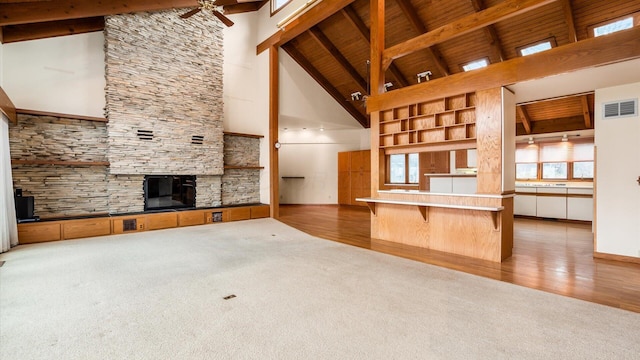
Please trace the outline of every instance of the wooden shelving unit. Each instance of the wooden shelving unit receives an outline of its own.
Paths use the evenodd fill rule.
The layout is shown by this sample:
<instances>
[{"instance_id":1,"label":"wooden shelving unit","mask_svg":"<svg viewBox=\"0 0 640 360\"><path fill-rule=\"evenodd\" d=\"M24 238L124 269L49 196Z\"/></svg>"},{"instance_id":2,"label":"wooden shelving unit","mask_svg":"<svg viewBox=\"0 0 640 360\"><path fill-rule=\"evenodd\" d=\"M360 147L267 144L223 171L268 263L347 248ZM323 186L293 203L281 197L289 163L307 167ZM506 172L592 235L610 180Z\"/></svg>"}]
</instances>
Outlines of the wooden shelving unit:
<instances>
[{"instance_id":1,"label":"wooden shelving unit","mask_svg":"<svg viewBox=\"0 0 640 360\"><path fill-rule=\"evenodd\" d=\"M458 95L409 105L381 112L380 133L380 148L388 148L412 145L419 145L474 140L476 139L476 131L475 92Z\"/></svg>"}]
</instances>

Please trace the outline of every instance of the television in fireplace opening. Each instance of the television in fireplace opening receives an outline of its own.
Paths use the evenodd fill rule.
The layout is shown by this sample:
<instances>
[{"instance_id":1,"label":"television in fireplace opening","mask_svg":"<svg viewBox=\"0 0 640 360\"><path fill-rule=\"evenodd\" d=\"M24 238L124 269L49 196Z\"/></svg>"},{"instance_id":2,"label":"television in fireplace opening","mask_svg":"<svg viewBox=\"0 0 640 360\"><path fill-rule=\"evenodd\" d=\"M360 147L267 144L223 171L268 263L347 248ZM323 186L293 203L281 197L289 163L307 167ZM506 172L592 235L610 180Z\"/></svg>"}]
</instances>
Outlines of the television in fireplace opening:
<instances>
[{"instance_id":1,"label":"television in fireplace opening","mask_svg":"<svg viewBox=\"0 0 640 360\"><path fill-rule=\"evenodd\" d=\"M195 207L196 177L192 175L145 175L144 187L145 203L144 207L145 211L152 210L190 208Z\"/></svg>"}]
</instances>

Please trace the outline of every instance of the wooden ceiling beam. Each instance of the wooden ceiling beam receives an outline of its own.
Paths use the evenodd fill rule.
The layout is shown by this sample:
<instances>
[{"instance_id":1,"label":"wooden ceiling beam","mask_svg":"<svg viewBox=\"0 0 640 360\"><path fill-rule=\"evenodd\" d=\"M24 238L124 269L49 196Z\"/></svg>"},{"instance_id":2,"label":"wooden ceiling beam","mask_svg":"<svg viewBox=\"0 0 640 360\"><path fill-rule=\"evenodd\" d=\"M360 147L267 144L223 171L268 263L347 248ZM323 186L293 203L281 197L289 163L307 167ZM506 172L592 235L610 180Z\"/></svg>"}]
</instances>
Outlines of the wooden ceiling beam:
<instances>
[{"instance_id":1,"label":"wooden ceiling beam","mask_svg":"<svg viewBox=\"0 0 640 360\"><path fill-rule=\"evenodd\" d=\"M324 88L327 93L331 96L352 116L365 128L369 128L369 123L368 116L365 115L354 106L353 103L347 101L343 95L312 65L310 61L291 44L284 44L282 47L291 57L295 61L313 78Z\"/></svg>"},{"instance_id":2,"label":"wooden ceiling beam","mask_svg":"<svg viewBox=\"0 0 640 360\"><path fill-rule=\"evenodd\" d=\"M516 16L552 3L559 0L505 0L505 1L479 12L464 17L438 28L396 45L384 50L383 55L382 64L384 69L388 68L392 61L399 58L419 50L424 49L443 42L483 28L487 26L512 17Z\"/></svg>"},{"instance_id":3,"label":"wooden ceiling beam","mask_svg":"<svg viewBox=\"0 0 640 360\"><path fill-rule=\"evenodd\" d=\"M525 107L525 105L519 105L515 107L518 115L518 117L521 121L524 128L526 134L531 134L531 121L528 113Z\"/></svg>"},{"instance_id":4,"label":"wooden ceiling beam","mask_svg":"<svg viewBox=\"0 0 640 360\"><path fill-rule=\"evenodd\" d=\"M587 95L581 97L582 108L585 127L589 129L593 128L592 120L591 117L591 113L589 104L588 97Z\"/></svg>"},{"instance_id":5,"label":"wooden ceiling beam","mask_svg":"<svg viewBox=\"0 0 640 360\"><path fill-rule=\"evenodd\" d=\"M346 19L357 31L361 36L366 43L369 48L371 47L370 38L370 31L369 29L356 12L350 4L341 10L341 12ZM389 68L393 76L397 83L402 87L408 86L409 82L403 74L395 64L392 64Z\"/></svg>"},{"instance_id":6,"label":"wooden ceiling beam","mask_svg":"<svg viewBox=\"0 0 640 360\"><path fill-rule=\"evenodd\" d=\"M4 90L0 86L0 110L12 123L17 124L17 115L16 108Z\"/></svg>"},{"instance_id":7,"label":"wooden ceiling beam","mask_svg":"<svg viewBox=\"0 0 640 360\"><path fill-rule=\"evenodd\" d=\"M497 34L497 30L493 24L484 28L485 35L488 39L490 41L490 45L495 57L502 61L507 60L500 40ZM480 12L486 8L483 0L470 0L476 12Z\"/></svg>"},{"instance_id":8,"label":"wooden ceiling beam","mask_svg":"<svg viewBox=\"0 0 640 360\"><path fill-rule=\"evenodd\" d=\"M436 79L378 95L368 98L367 111L379 111L433 99L486 89L509 85L521 82L598 66L640 58L640 26L630 29L621 31L605 36L590 38L577 42L553 48L549 50L524 57L519 57L512 59L470 72L461 72L445 78Z\"/></svg>"},{"instance_id":9,"label":"wooden ceiling beam","mask_svg":"<svg viewBox=\"0 0 640 360\"><path fill-rule=\"evenodd\" d=\"M270 1L265 0L263 1L255 2L239 3L232 5L223 6L225 16L228 15L249 12L256 11L260 9Z\"/></svg>"},{"instance_id":10,"label":"wooden ceiling beam","mask_svg":"<svg viewBox=\"0 0 640 360\"><path fill-rule=\"evenodd\" d=\"M562 4L566 22L568 30L569 40L571 42L577 42L577 36L574 19L573 12L570 0L562 0Z\"/></svg>"},{"instance_id":11,"label":"wooden ceiling beam","mask_svg":"<svg viewBox=\"0 0 640 360\"><path fill-rule=\"evenodd\" d=\"M101 31L104 29L104 17L91 17L93 18L74 19L30 24L10 25L2 28L2 43L9 43L30 40L42 39L47 38L92 32Z\"/></svg>"},{"instance_id":12,"label":"wooden ceiling beam","mask_svg":"<svg viewBox=\"0 0 640 360\"><path fill-rule=\"evenodd\" d=\"M14 25L41 22L55 21L129 13L145 11L153 11L174 8L181 8L194 7L198 6L197 0L138 0L134 2L126 2L115 0L104 0L100 1L88 0L57 0L55 1L4 4L6 3L0 3L0 26Z\"/></svg>"},{"instance_id":13,"label":"wooden ceiling beam","mask_svg":"<svg viewBox=\"0 0 640 360\"><path fill-rule=\"evenodd\" d=\"M349 76L360 88L363 93L368 93L368 86L365 80L335 46L316 25L308 30L309 35L327 52L329 56L335 60Z\"/></svg>"},{"instance_id":14,"label":"wooden ceiling beam","mask_svg":"<svg viewBox=\"0 0 640 360\"><path fill-rule=\"evenodd\" d=\"M397 3L415 31L420 35L428 32L427 29L422 21L419 17L415 7L411 4L409 0L396 0ZM439 50L434 46L425 49L428 55L434 62L440 72L446 76L450 75L450 71Z\"/></svg>"},{"instance_id":15,"label":"wooden ceiling beam","mask_svg":"<svg viewBox=\"0 0 640 360\"><path fill-rule=\"evenodd\" d=\"M523 133L517 126L516 134L517 136L528 135L544 134L558 132L585 130L583 120L581 116L572 116L574 117L557 118L548 120L534 121L532 124L532 128L530 133Z\"/></svg>"},{"instance_id":16,"label":"wooden ceiling beam","mask_svg":"<svg viewBox=\"0 0 640 360\"><path fill-rule=\"evenodd\" d=\"M334 0L330 1L321 1L316 5L289 23L283 30L279 30L257 46L257 54L261 53L265 50L272 46L281 46L336 13L346 6L354 2L356 0Z\"/></svg>"}]
</instances>

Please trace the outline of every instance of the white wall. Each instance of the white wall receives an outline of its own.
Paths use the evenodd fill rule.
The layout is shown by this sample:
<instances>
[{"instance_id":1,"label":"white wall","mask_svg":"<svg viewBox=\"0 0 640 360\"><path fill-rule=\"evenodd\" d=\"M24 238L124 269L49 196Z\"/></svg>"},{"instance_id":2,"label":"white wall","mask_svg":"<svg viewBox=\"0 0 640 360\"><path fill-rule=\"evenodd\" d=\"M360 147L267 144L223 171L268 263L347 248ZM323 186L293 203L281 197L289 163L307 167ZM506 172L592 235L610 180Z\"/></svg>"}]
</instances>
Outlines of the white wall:
<instances>
[{"instance_id":1,"label":"white wall","mask_svg":"<svg viewBox=\"0 0 640 360\"><path fill-rule=\"evenodd\" d=\"M636 181L640 175L640 116L603 120L602 104L607 102L640 98L640 82L608 88L597 89L595 93L595 110L596 182L596 252L636 257L640 257L640 186Z\"/></svg>"},{"instance_id":2,"label":"white wall","mask_svg":"<svg viewBox=\"0 0 640 360\"><path fill-rule=\"evenodd\" d=\"M105 98L104 93L105 83L104 68L104 38L102 32L91 33L5 44L2 53L2 71L3 87L15 106L19 108L88 116L104 117Z\"/></svg>"}]
</instances>

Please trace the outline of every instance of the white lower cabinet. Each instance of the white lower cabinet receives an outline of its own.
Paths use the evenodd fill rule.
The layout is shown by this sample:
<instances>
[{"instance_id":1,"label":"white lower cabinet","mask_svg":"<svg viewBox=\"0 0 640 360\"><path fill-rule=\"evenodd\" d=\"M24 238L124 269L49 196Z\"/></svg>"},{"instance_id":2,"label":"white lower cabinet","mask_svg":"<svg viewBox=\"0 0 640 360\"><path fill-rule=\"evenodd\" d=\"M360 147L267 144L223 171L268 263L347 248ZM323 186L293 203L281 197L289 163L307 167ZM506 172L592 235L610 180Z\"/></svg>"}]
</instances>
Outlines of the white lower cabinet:
<instances>
[{"instance_id":1,"label":"white lower cabinet","mask_svg":"<svg viewBox=\"0 0 640 360\"><path fill-rule=\"evenodd\" d=\"M538 188L536 199L537 212L537 216L545 218L567 219L567 189L565 188L560 189L556 188Z\"/></svg>"},{"instance_id":2,"label":"white lower cabinet","mask_svg":"<svg viewBox=\"0 0 640 360\"><path fill-rule=\"evenodd\" d=\"M514 200L514 215L531 216L537 216L536 191L536 187L516 187L516 191L517 195L515 195Z\"/></svg>"},{"instance_id":3,"label":"white lower cabinet","mask_svg":"<svg viewBox=\"0 0 640 360\"><path fill-rule=\"evenodd\" d=\"M567 218L573 220L593 221L593 197L581 197L581 195L593 195L593 189L568 189L567 206Z\"/></svg>"}]
</instances>

